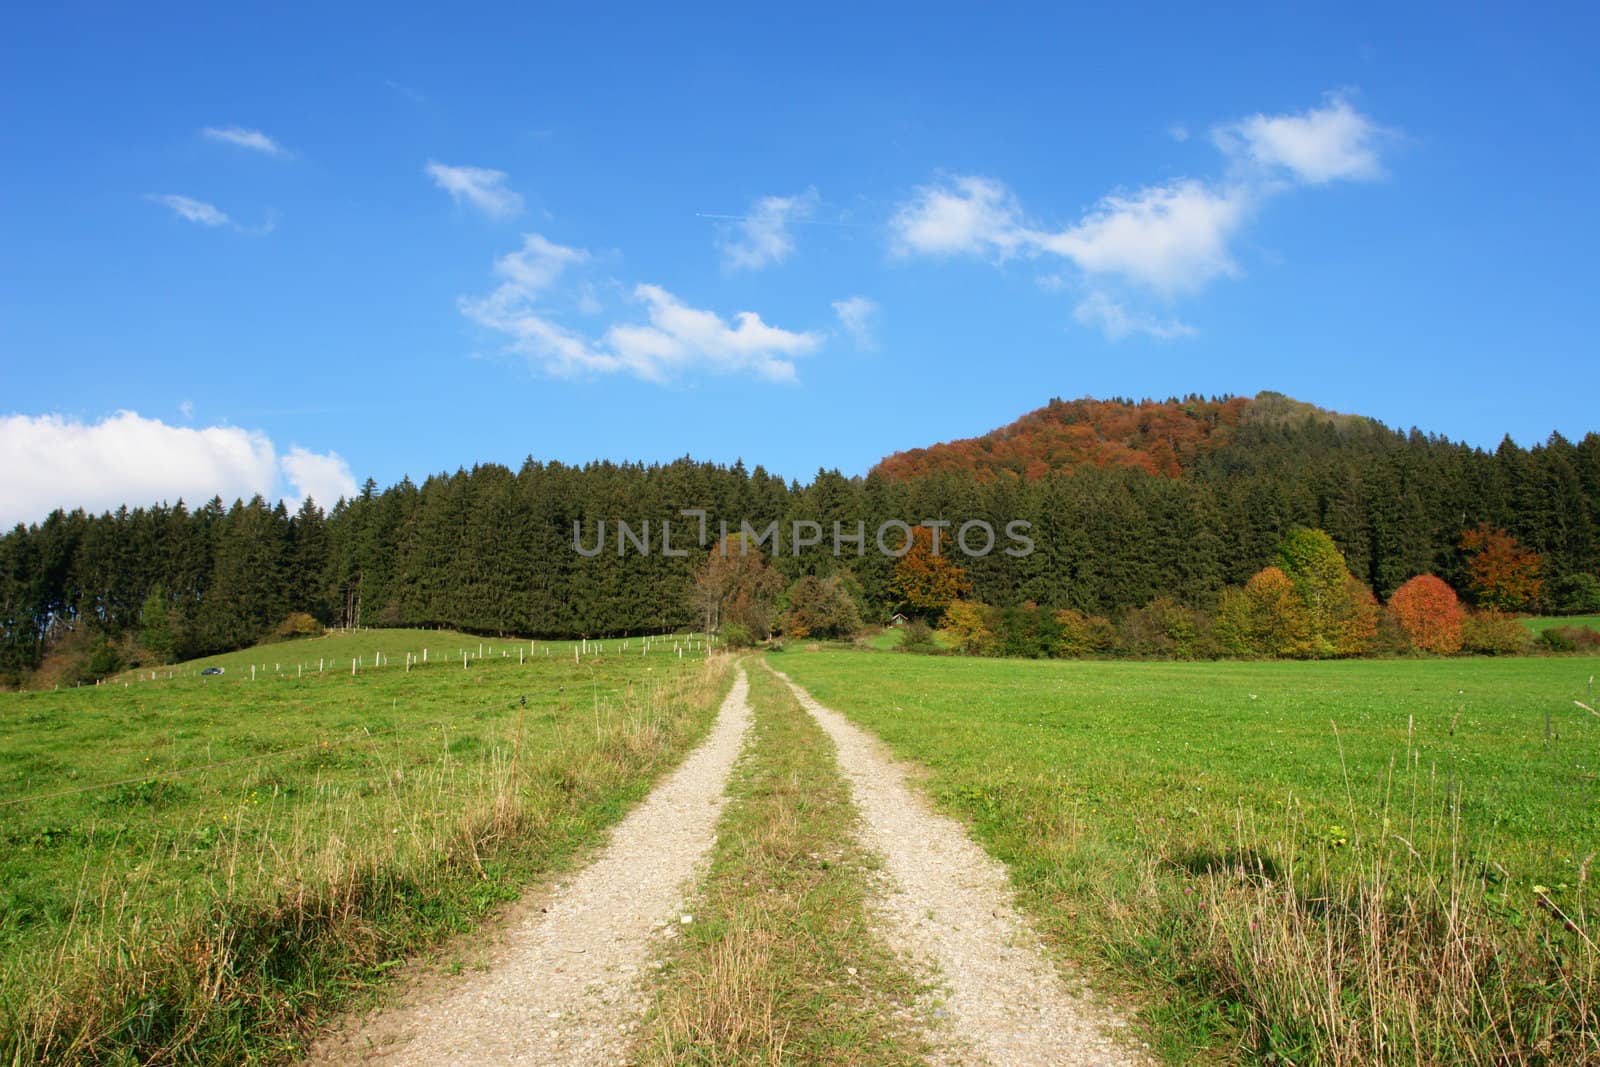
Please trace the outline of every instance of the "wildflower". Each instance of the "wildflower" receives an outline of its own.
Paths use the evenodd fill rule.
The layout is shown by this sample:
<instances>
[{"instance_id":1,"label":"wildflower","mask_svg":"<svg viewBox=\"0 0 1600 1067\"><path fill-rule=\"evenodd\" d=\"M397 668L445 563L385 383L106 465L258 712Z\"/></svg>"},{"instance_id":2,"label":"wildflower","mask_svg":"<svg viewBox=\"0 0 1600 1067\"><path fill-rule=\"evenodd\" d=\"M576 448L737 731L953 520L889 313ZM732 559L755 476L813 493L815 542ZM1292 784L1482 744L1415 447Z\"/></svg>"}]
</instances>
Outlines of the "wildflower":
<instances>
[{"instance_id":1,"label":"wildflower","mask_svg":"<svg viewBox=\"0 0 1600 1067\"><path fill-rule=\"evenodd\" d=\"M1548 895L1550 891L1549 887L1539 884L1535 884L1532 888L1533 893L1537 896L1543 897Z\"/></svg>"}]
</instances>

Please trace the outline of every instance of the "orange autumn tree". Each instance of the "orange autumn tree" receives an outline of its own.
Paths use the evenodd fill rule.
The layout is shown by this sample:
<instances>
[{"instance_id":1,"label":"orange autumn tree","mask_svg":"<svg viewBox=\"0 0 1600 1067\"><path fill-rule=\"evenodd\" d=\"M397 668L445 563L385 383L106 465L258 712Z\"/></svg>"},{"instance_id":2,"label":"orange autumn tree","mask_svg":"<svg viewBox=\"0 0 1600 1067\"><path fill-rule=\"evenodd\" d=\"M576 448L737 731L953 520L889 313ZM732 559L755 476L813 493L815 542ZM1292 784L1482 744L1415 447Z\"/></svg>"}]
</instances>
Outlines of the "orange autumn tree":
<instances>
[{"instance_id":1,"label":"orange autumn tree","mask_svg":"<svg viewBox=\"0 0 1600 1067\"><path fill-rule=\"evenodd\" d=\"M910 547L895 565L889 589L914 613L930 620L938 616L953 602L973 589L964 569L950 559L953 540L948 531L942 531L935 552L934 529L924 526L913 528Z\"/></svg>"},{"instance_id":2,"label":"orange autumn tree","mask_svg":"<svg viewBox=\"0 0 1600 1067\"><path fill-rule=\"evenodd\" d=\"M1505 611L1527 610L1536 605L1543 591L1542 556L1521 545L1514 536L1485 522L1462 533L1460 547L1469 557L1467 567L1469 588L1479 605Z\"/></svg>"},{"instance_id":3,"label":"orange autumn tree","mask_svg":"<svg viewBox=\"0 0 1600 1067\"><path fill-rule=\"evenodd\" d=\"M1387 611L1412 646L1416 650L1445 655L1457 654L1462 649L1462 627L1467 615L1453 589L1441 579L1431 575L1418 575L1400 586L1390 599Z\"/></svg>"}]
</instances>

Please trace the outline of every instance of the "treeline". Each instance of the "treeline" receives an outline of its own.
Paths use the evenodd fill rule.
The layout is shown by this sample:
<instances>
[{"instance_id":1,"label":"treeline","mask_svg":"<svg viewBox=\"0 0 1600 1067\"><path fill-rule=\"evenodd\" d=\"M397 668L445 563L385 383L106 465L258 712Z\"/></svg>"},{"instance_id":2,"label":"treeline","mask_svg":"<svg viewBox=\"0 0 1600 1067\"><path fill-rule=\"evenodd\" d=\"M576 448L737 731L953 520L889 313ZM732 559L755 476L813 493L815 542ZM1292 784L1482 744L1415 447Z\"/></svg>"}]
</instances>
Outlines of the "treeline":
<instances>
[{"instance_id":1,"label":"treeline","mask_svg":"<svg viewBox=\"0 0 1600 1067\"><path fill-rule=\"evenodd\" d=\"M960 558L975 600L1002 609L1030 604L1116 620L1161 598L1208 612L1270 562L1287 532L1299 526L1328 531L1355 577L1385 601L1410 577L1430 573L1467 592L1462 532L1487 522L1541 557L1537 595L1524 608L1552 612L1600 611L1600 435L1574 444L1558 436L1530 450L1507 441L1491 453L1361 420L1291 413L1291 417L1239 421L1214 448L1187 453L1181 478L1113 465L1013 479L956 469L909 478L820 472L805 486L756 470L682 460L663 465L597 463L579 467L528 461L517 471L490 464L383 489L371 483L326 513L309 501L296 514L261 501L128 509L97 516L64 511L0 537L0 673L18 679L68 635L161 633L169 655L184 657L248 645L297 610L329 625L426 626L549 637L636 633L697 624L693 583L722 527L780 525L775 565L787 580L847 574L868 622L883 620L899 603L891 581L896 560L877 551L873 533L887 520L982 520L999 532L1018 519L1031 524L1032 553ZM650 521L650 551L617 547L617 521L638 533ZM822 542L794 551L790 537L793 521L818 523ZM673 556L662 552L662 522L671 525ZM708 530L702 545L698 519L680 512L703 509ZM592 549L605 522L603 550L589 557L573 547ZM848 538L834 555L835 522ZM863 544L847 540L861 524Z\"/></svg>"}]
</instances>

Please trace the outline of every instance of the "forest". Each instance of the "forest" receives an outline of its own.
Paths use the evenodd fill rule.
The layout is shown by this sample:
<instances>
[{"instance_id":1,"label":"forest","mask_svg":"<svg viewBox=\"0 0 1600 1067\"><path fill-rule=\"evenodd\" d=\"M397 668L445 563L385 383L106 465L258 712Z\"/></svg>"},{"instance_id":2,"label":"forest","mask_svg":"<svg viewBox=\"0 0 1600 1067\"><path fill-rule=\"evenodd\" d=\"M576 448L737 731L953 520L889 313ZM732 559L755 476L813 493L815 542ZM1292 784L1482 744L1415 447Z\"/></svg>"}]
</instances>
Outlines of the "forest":
<instances>
[{"instance_id":1,"label":"forest","mask_svg":"<svg viewBox=\"0 0 1600 1067\"><path fill-rule=\"evenodd\" d=\"M64 510L0 536L0 681L17 685L62 643L140 641L160 658L179 658L238 648L268 636L295 613L329 626L423 626L550 638L655 632L702 623L694 589L709 549L687 538L688 553L581 552L601 522L694 527L683 510L702 509L711 527L778 524L782 540L796 520L869 531L865 546L835 555L831 538L796 551L784 542L771 561L784 580L841 578L870 624L907 605L895 582L896 559L874 550L870 532L887 521L1029 522L1034 551L960 559L969 599L1000 610L1028 605L1117 621L1158 601L1210 612L1277 559L1286 536L1300 527L1326 531L1355 579L1385 601L1416 575L1435 575L1472 601L1467 533L1485 528L1537 558L1537 579L1508 610L1571 614L1600 611L1600 434L1521 447L1508 438L1493 452L1266 394L1251 399L1186 397L1160 401L1056 401L993 435L891 456L862 478L822 470L804 484L754 469L682 459L664 464L524 462L518 470L491 463L380 488L372 481L328 510L309 500L295 512L261 499L133 506L97 516Z\"/></svg>"}]
</instances>

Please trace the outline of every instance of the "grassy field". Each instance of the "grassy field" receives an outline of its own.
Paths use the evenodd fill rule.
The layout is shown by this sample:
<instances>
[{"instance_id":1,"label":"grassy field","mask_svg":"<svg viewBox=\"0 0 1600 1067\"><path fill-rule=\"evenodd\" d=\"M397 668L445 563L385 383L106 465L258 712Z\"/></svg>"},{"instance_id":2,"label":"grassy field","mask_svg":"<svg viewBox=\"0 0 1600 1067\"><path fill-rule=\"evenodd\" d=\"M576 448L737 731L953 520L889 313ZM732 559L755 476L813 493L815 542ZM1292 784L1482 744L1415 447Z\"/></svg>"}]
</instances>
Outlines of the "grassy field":
<instances>
[{"instance_id":1,"label":"grassy field","mask_svg":"<svg viewBox=\"0 0 1600 1067\"><path fill-rule=\"evenodd\" d=\"M1574 1063L1600 1059L1593 911L1600 900L1587 871L1600 842L1600 720L1573 702L1593 704L1589 662L1564 659L1194 664L1007 661L794 649L775 657L795 680L930 770L926 786L941 805L968 820L984 845L1010 866L1024 902L1056 945L1135 997L1158 1048L1173 1062L1211 1054L1280 1063L1465 1062Z\"/></svg>"},{"instance_id":2,"label":"grassy field","mask_svg":"<svg viewBox=\"0 0 1600 1067\"><path fill-rule=\"evenodd\" d=\"M1600 616L1556 616L1554 617L1531 617L1523 619L1523 623L1535 634L1547 629L1570 626L1577 627L1586 627L1600 631Z\"/></svg>"},{"instance_id":3,"label":"grassy field","mask_svg":"<svg viewBox=\"0 0 1600 1067\"><path fill-rule=\"evenodd\" d=\"M202 1060L248 1058L293 1048L302 1027L371 985L410 950L470 923L596 838L709 724L724 678L682 639L606 643L575 663L572 645L482 640L441 631L366 631L258 648L167 671L133 673L98 687L0 696L0 1062L142 1060L171 1053ZM197 668L215 663L227 673L206 678ZM428 648L428 665L405 667Z\"/></svg>"}]
</instances>

